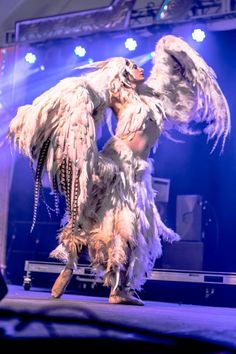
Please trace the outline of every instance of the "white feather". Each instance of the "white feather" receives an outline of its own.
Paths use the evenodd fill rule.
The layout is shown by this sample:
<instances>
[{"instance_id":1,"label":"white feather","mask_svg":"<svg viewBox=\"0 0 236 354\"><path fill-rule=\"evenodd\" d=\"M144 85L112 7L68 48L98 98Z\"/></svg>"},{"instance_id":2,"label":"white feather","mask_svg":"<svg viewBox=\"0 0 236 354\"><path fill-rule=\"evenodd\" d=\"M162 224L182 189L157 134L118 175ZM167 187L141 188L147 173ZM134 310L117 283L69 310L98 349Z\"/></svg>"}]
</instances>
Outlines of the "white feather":
<instances>
[{"instance_id":1,"label":"white feather","mask_svg":"<svg viewBox=\"0 0 236 354\"><path fill-rule=\"evenodd\" d=\"M202 57L186 42L180 38L172 35L168 35L161 38L157 44L155 53L153 69L146 83L160 94L160 98L163 104L166 116L172 123L172 128L176 129L185 134L193 134L194 132L190 127L190 123L195 122L206 122L207 126L203 132L208 135L208 139L216 139L213 149L215 148L220 138L222 138L222 150L223 150L226 138L230 131L230 116L228 104L224 95L216 79L216 75L212 68L208 66Z\"/></svg>"}]
</instances>

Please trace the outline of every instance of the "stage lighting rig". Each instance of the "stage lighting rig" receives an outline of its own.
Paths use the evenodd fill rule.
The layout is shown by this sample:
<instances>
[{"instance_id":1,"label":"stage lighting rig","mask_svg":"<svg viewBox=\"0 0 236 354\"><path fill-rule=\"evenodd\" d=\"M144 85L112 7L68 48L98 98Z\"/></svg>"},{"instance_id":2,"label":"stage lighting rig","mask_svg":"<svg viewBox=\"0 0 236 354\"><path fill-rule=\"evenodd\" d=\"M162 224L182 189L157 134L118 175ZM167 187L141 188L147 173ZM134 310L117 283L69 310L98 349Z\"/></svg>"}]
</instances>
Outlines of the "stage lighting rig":
<instances>
[{"instance_id":1,"label":"stage lighting rig","mask_svg":"<svg viewBox=\"0 0 236 354\"><path fill-rule=\"evenodd\" d=\"M158 26L158 27L168 25L174 26L183 23L200 21L208 24L217 21L221 21L226 28L226 21L230 29L236 28L236 0L157 0L149 2L146 7L138 8L133 9L130 18L130 28Z\"/></svg>"},{"instance_id":2,"label":"stage lighting rig","mask_svg":"<svg viewBox=\"0 0 236 354\"><path fill-rule=\"evenodd\" d=\"M162 3L161 7L157 14L156 19L158 21L172 20L176 19L181 20L179 19L185 18L186 15L193 4L193 0L164 0Z\"/></svg>"}]
</instances>

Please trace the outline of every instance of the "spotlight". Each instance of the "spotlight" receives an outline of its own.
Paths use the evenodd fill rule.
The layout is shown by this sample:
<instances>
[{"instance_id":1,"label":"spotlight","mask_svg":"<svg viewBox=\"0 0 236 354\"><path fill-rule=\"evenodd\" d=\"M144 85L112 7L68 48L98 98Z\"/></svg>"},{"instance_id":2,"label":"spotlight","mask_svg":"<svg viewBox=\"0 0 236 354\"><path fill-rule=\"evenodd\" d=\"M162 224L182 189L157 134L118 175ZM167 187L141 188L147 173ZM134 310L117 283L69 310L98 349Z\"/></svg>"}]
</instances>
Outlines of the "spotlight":
<instances>
[{"instance_id":1,"label":"spotlight","mask_svg":"<svg viewBox=\"0 0 236 354\"><path fill-rule=\"evenodd\" d=\"M135 57L132 58L132 59L138 66L142 66L148 62L149 61L153 59L153 53L155 52L151 52Z\"/></svg>"},{"instance_id":2,"label":"spotlight","mask_svg":"<svg viewBox=\"0 0 236 354\"><path fill-rule=\"evenodd\" d=\"M164 0L156 16L156 20L159 21L169 21L178 20L186 18L188 12L192 5L192 0Z\"/></svg>"},{"instance_id":3,"label":"spotlight","mask_svg":"<svg viewBox=\"0 0 236 354\"><path fill-rule=\"evenodd\" d=\"M136 49L137 45L136 39L135 41L133 38L127 38L125 42L125 47L130 51L134 51Z\"/></svg>"},{"instance_id":4,"label":"spotlight","mask_svg":"<svg viewBox=\"0 0 236 354\"><path fill-rule=\"evenodd\" d=\"M192 34L192 38L197 42L202 42L205 38L205 32L200 29L195 29Z\"/></svg>"},{"instance_id":5,"label":"spotlight","mask_svg":"<svg viewBox=\"0 0 236 354\"><path fill-rule=\"evenodd\" d=\"M84 49L82 46L76 46L74 50L74 52L77 56L82 57L84 57L86 53L85 47Z\"/></svg>"},{"instance_id":6,"label":"spotlight","mask_svg":"<svg viewBox=\"0 0 236 354\"><path fill-rule=\"evenodd\" d=\"M25 61L29 63L30 64L34 64L36 61L37 60L36 55L30 52L29 52L27 53L26 53L25 57Z\"/></svg>"}]
</instances>

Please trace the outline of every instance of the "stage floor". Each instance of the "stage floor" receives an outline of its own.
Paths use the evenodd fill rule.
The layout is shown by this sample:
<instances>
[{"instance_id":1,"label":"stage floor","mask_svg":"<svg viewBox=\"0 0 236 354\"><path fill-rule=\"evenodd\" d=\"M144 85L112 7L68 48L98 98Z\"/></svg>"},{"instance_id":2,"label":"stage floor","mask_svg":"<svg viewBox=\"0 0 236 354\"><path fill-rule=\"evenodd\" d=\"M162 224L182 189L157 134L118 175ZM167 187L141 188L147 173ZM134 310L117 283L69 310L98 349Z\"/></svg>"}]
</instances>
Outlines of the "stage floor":
<instances>
[{"instance_id":1,"label":"stage floor","mask_svg":"<svg viewBox=\"0 0 236 354\"><path fill-rule=\"evenodd\" d=\"M197 353L227 353L236 352L236 308L218 307L180 304L150 301L146 301L143 307L124 305L108 305L108 299L104 297L64 294L62 298L55 300L50 298L50 291L38 288L32 288L27 292L20 286L8 285L8 295L0 303L0 334L3 341L7 338L6 344L10 345L12 339L29 338L65 338L69 337L77 340L94 337L99 338L121 338L121 343L123 339L129 342L135 339L144 337L152 342L154 337L160 339L163 347L163 338L172 341L167 344L173 346L173 351L161 351L161 353L170 352L175 354L176 338L180 341L179 345L191 346L190 354L195 352L197 342L201 343ZM136 353L149 353L147 346L145 351L141 351L141 345L138 351L135 347ZM212 349L209 345L217 346ZM219 348L222 344L223 349Z\"/></svg>"}]
</instances>

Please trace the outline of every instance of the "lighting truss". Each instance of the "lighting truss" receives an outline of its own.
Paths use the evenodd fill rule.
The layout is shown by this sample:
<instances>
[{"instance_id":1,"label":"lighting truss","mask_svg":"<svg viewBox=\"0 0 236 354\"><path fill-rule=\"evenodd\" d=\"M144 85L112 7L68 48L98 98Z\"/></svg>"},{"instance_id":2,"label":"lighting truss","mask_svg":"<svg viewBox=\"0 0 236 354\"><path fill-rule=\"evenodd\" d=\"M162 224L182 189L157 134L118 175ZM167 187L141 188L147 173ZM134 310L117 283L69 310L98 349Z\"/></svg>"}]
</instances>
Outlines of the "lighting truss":
<instances>
[{"instance_id":1,"label":"lighting truss","mask_svg":"<svg viewBox=\"0 0 236 354\"><path fill-rule=\"evenodd\" d=\"M113 0L112 5L106 8L70 14L66 14L52 17L35 19L17 22L14 40L19 43L27 42L31 43L36 42L40 42L57 38L68 38L87 35L102 32L118 32L122 30L145 28L166 25L178 25L179 23L201 21L211 25L215 21L214 25L216 29L232 29L236 28L236 0L143 0L143 2L131 0Z\"/></svg>"},{"instance_id":2,"label":"lighting truss","mask_svg":"<svg viewBox=\"0 0 236 354\"><path fill-rule=\"evenodd\" d=\"M186 22L198 20L209 22L216 20L224 20L236 18L236 0L163 0L157 0L148 3L145 7L137 9L133 9L130 19L130 27L133 28L144 26L152 25L173 24L177 24L181 22Z\"/></svg>"}]
</instances>

